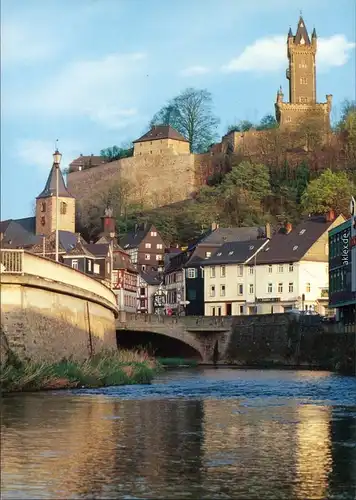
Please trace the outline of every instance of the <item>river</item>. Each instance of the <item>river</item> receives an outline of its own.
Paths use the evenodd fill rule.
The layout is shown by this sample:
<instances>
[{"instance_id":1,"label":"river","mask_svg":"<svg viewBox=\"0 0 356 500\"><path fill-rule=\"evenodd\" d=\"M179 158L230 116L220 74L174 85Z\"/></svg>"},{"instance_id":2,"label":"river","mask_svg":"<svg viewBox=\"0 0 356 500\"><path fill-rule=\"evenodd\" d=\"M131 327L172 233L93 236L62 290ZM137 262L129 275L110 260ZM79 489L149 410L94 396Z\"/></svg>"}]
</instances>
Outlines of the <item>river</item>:
<instances>
[{"instance_id":1,"label":"river","mask_svg":"<svg viewBox=\"0 0 356 500\"><path fill-rule=\"evenodd\" d=\"M92 390L77 390L6 396L2 403L1 440L1 499L60 499L64 498L97 499L181 499L356 499L356 378L340 376L326 372L269 370L220 369L194 369L166 371L149 386L130 386Z\"/></svg>"}]
</instances>

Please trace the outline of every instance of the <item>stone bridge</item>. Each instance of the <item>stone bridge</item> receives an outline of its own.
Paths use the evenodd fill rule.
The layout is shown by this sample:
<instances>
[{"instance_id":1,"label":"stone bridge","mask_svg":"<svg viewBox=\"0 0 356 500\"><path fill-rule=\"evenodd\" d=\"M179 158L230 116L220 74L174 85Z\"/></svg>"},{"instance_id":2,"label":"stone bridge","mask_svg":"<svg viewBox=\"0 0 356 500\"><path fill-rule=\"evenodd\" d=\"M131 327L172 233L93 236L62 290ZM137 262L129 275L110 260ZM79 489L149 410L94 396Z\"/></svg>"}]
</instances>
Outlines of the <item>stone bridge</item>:
<instances>
[{"instance_id":1,"label":"stone bridge","mask_svg":"<svg viewBox=\"0 0 356 500\"><path fill-rule=\"evenodd\" d=\"M22 250L8 250L2 249L0 253L1 281L1 354L5 356L10 349L23 359L40 360L52 362L71 357L75 359L83 360L103 348L117 348L116 340L115 319L118 314L114 293L103 283L63 264Z\"/></svg>"},{"instance_id":2,"label":"stone bridge","mask_svg":"<svg viewBox=\"0 0 356 500\"><path fill-rule=\"evenodd\" d=\"M180 341L188 345L196 351L200 356L203 362L211 361L215 344L218 340L219 352L219 357L224 357L226 349L231 333L233 322L233 317L222 317L180 316L182 317L150 314L140 314L120 312L116 322L116 326L119 337L125 334L124 331L149 332L169 337Z\"/></svg>"}]
</instances>

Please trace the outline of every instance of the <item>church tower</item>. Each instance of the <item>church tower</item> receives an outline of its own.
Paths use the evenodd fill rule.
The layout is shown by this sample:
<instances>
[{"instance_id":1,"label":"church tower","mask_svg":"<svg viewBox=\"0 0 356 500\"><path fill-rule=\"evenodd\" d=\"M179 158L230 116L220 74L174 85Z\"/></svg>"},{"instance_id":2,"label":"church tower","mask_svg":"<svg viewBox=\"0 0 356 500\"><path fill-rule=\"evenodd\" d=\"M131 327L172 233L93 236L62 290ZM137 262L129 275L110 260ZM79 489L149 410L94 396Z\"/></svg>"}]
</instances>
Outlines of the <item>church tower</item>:
<instances>
[{"instance_id":1,"label":"church tower","mask_svg":"<svg viewBox=\"0 0 356 500\"><path fill-rule=\"evenodd\" d=\"M317 103L316 88L316 68L317 36L315 28L310 39L304 20L300 15L295 36L289 28L287 39L287 55L289 63L288 67L286 71L286 76L289 81L289 103L283 102L283 95L281 90L278 90L276 104L276 117L280 126L291 125L297 126L300 121L312 116L322 123L323 127L330 128L330 116L332 96L327 94L325 103Z\"/></svg>"},{"instance_id":2,"label":"church tower","mask_svg":"<svg viewBox=\"0 0 356 500\"><path fill-rule=\"evenodd\" d=\"M67 190L59 164L53 164L43 191L36 197L36 234L41 235L48 236L56 230L56 219L57 215L56 204L56 171L58 168L58 200L59 208L58 213L59 217L58 224L58 230L67 231L75 233L75 199Z\"/></svg>"}]
</instances>

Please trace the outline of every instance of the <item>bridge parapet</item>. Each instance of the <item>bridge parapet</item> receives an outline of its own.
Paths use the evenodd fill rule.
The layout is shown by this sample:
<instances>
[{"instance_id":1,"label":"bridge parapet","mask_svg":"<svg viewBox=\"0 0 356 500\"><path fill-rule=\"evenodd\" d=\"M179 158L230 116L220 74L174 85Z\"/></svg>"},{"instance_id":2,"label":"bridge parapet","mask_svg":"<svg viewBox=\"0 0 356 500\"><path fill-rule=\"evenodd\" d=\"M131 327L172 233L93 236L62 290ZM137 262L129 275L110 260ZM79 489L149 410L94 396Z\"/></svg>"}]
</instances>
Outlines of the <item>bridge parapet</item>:
<instances>
[{"instance_id":1,"label":"bridge parapet","mask_svg":"<svg viewBox=\"0 0 356 500\"><path fill-rule=\"evenodd\" d=\"M117 311L116 298L114 293L103 283L79 271L61 263L59 263L45 257L33 254L24 250L12 249L1 249L0 254L0 263L1 275L4 275L3 281L7 275L28 275L43 279L47 281L66 285L92 293L108 302L112 307L113 310Z\"/></svg>"},{"instance_id":2,"label":"bridge parapet","mask_svg":"<svg viewBox=\"0 0 356 500\"><path fill-rule=\"evenodd\" d=\"M205 332L212 332L227 331L231 329L233 318L231 317L196 316L174 316L150 314L130 313L120 312L117 321L117 325L119 329L135 328L135 325L140 325L145 324L149 327L160 326L158 327L178 325L188 331Z\"/></svg>"}]
</instances>

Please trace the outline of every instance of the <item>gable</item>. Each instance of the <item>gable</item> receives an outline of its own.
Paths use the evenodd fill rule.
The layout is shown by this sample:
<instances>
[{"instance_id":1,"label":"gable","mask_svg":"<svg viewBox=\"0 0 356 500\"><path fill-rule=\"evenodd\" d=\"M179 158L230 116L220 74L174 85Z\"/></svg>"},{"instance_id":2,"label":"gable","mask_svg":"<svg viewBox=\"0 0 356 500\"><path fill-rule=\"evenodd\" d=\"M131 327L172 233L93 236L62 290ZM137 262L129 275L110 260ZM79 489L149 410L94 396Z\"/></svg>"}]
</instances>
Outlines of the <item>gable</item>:
<instances>
[{"instance_id":1,"label":"gable","mask_svg":"<svg viewBox=\"0 0 356 500\"><path fill-rule=\"evenodd\" d=\"M329 240L329 230L330 230L338 226L344 222L344 217L340 215L335 220L309 249L306 253L302 258L302 260L318 262L328 262L329 258L329 250L328 246Z\"/></svg>"}]
</instances>

